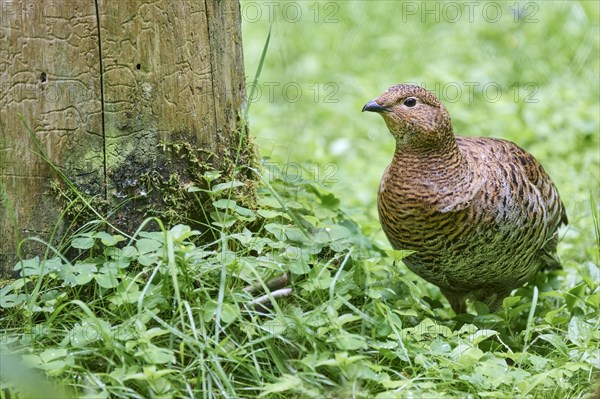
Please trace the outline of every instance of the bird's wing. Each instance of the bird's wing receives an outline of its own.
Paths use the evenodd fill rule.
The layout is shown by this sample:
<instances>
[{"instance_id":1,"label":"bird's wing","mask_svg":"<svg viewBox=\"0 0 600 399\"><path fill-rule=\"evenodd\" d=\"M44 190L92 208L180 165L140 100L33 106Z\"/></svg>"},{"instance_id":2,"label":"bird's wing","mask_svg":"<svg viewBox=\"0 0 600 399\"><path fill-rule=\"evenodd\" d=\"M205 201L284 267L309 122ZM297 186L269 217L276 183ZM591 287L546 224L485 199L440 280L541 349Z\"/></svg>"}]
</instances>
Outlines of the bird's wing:
<instances>
[{"instance_id":1,"label":"bird's wing","mask_svg":"<svg viewBox=\"0 0 600 399\"><path fill-rule=\"evenodd\" d=\"M559 226L568 224L568 220L565 207L559 196L558 191L551 178L545 171L541 164L530 154L512 142L505 141L513 146L512 152L515 158L522 166L530 183L539 191L542 201L548 212L549 225L554 232Z\"/></svg>"}]
</instances>

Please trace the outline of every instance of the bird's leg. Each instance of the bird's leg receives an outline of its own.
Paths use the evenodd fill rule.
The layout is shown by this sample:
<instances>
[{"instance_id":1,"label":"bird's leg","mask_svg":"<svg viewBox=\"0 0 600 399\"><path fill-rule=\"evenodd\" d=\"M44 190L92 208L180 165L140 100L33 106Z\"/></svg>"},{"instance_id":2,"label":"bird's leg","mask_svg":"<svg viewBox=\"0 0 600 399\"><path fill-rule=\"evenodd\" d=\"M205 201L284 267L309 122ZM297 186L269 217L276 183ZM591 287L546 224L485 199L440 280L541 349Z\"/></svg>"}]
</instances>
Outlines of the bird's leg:
<instances>
[{"instance_id":1,"label":"bird's leg","mask_svg":"<svg viewBox=\"0 0 600 399\"><path fill-rule=\"evenodd\" d=\"M466 312L466 295L462 293L458 293L451 291L441 289L442 294L446 297L452 308L454 312L458 315Z\"/></svg>"},{"instance_id":2,"label":"bird's leg","mask_svg":"<svg viewBox=\"0 0 600 399\"><path fill-rule=\"evenodd\" d=\"M495 312L499 310L503 302L503 299L509 295L510 291L506 292L498 292L482 297L476 299L487 304L490 312Z\"/></svg>"}]
</instances>

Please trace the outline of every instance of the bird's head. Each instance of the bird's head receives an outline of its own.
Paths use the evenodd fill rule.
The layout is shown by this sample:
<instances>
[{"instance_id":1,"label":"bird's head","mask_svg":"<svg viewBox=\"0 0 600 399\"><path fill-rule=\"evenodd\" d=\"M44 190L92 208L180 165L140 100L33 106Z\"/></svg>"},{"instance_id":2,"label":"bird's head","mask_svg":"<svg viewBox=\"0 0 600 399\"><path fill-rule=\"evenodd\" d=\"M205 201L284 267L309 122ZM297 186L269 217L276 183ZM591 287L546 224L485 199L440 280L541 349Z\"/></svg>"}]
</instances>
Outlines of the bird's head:
<instances>
[{"instance_id":1,"label":"bird's head","mask_svg":"<svg viewBox=\"0 0 600 399\"><path fill-rule=\"evenodd\" d=\"M396 140L398 149L430 150L443 147L455 141L453 133L451 121L448 111L436 97L428 91L418 86L409 84L399 84L391 87L385 92L365 105L362 110L379 113L383 118L391 133Z\"/></svg>"}]
</instances>

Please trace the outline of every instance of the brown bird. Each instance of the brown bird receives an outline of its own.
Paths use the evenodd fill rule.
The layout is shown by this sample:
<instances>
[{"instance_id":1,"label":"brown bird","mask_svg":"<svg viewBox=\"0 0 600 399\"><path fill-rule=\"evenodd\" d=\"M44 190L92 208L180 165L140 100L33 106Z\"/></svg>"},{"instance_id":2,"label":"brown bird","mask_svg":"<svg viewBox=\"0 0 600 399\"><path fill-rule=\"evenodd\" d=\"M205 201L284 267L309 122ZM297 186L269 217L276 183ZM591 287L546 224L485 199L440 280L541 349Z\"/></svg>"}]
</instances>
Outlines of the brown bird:
<instances>
[{"instance_id":1,"label":"brown bird","mask_svg":"<svg viewBox=\"0 0 600 399\"><path fill-rule=\"evenodd\" d=\"M416 85L398 84L364 106L363 111L379 112L396 141L395 153L381 180L378 195L378 211L382 227L393 248L416 251L404 259L404 263L414 272L439 287L457 314L466 312L466 298L485 302L491 310L496 310L511 291L527 282L543 267L555 268L560 266L556 258L557 230L560 225L568 223L566 212L555 186L536 158L510 141L491 138L460 137L454 135L450 115L442 103L428 91Z\"/></svg>"}]
</instances>

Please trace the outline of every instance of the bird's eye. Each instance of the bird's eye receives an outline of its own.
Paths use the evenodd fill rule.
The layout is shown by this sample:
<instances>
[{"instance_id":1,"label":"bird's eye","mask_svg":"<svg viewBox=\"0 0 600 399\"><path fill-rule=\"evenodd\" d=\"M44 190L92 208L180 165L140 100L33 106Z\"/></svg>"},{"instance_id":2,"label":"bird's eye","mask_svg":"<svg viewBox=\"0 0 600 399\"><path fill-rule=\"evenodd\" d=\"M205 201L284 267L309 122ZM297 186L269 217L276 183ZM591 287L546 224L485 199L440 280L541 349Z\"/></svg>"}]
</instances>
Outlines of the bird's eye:
<instances>
[{"instance_id":1,"label":"bird's eye","mask_svg":"<svg viewBox=\"0 0 600 399\"><path fill-rule=\"evenodd\" d=\"M412 97L410 97L404 100L404 105L408 107L414 107L417 103L417 102L416 98Z\"/></svg>"}]
</instances>

